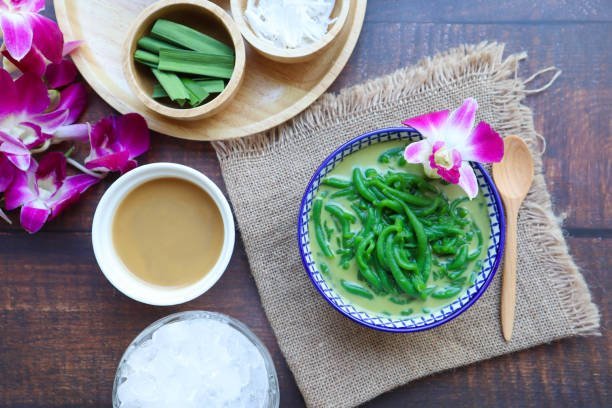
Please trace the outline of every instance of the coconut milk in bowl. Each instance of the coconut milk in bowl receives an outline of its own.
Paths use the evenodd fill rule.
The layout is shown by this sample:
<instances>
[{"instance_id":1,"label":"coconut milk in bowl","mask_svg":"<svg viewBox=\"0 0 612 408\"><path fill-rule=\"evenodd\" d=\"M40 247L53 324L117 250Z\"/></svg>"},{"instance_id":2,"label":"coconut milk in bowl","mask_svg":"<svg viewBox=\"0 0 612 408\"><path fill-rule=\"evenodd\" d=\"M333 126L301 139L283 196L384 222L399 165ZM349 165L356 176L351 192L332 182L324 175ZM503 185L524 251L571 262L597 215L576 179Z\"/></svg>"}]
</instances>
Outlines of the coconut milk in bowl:
<instances>
[{"instance_id":1,"label":"coconut milk in bowl","mask_svg":"<svg viewBox=\"0 0 612 408\"><path fill-rule=\"evenodd\" d=\"M171 305L186 302L204 293L220 278L229 261L234 243L234 223L227 201L215 184L202 174L188 167L170 163L156 163L135 169L118 179L105 194L99 204L94 217L92 237L96 258L104 274L117 289L135 300L154 305Z\"/></svg>"}]
</instances>

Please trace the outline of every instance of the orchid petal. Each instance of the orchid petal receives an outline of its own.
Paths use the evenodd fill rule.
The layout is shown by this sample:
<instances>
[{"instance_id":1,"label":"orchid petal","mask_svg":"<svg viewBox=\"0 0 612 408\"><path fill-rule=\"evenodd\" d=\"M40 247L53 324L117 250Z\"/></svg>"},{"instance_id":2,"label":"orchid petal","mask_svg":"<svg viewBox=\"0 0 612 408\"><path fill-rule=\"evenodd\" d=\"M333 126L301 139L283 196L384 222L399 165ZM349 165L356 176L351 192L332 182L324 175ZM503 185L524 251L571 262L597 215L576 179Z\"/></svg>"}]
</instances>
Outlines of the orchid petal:
<instances>
[{"instance_id":1,"label":"orchid petal","mask_svg":"<svg viewBox=\"0 0 612 408\"><path fill-rule=\"evenodd\" d=\"M96 171L119 171L123 173L135 167L136 162L129 159L129 152L125 150L109 154L90 160L86 157L85 162L85 168Z\"/></svg>"},{"instance_id":2,"label":"orchid petal","mask_svg":"<svg viewBox=\"0 0 612 408\"><path fill-rule=\"evenodd\" d=\"M84 174L78 174L80 175L71 176L65 179L61 187L52 198L49 202L51 209L51 219L57 216L66 208L77 200L83 192L100 181L99 178Z\"/></svg>"},{"instance_id":3,"label":"orchid petal","mask_svg":"<svg viewBox=\"0 0 612 408\"><path fill-rule=\"evenodd\" d=\"M116 129L117 134L122 146L129 151L129 157L132 158L139 156L148 150L150 145L150 140L149 131L145 119L140 115L136 113L130 113L119 117Z\"/></svg>"},{"instance_id":4,"label":"orchid petal","mask_svg":"<svg viewBox=\"0 0 612 408\"><path fill-rule=\"evenodd\" d=\"M2 97L0 97L0 116L11 114L18 112L15 101L17 97L16 89L13 81L11 75L6 71L0 68L0 88L2 91Z\"/></svg>"},{"instance_id":5,"label":"orchid petal","mask_svg":"<svg viewBox=\"0 0 612 408\"><path fill-rule=\"evenodd\" d=\"M456 147L464 143L474 125L475 117L478 106L477 102L474 98L469 98L464 101L462 105L450 114L444 126L444 136L449 146Z\"/></svg>"},{"instance_id":6,"label":"orchid petal","mask_svg":"<svg viewBox=\"0 0 612 408\"><path fill-rule=\"evenodd\" d=\"M13 180L16 170L14 165L8 160L4 154L0 154L0 192L4 192L9 186Z\"/></svg>"},{"instance_id":7,"label":"orchid petal","mask_svg":"<svg viewBox=\"0 0 612 408\"><path fill-rule=\"evenodd\" d=\"M45 85L41 79L32 73L25 73L18 79L15 82L18 99L17 105L21 111L21 112L29 114L36 114L44 112L49 105L50 101L47 89Z\"/></svg>"},{"instance_id":8,"label":"orchid petal","mask_svg":"<svg viewBox=\"0 0 612 408\"><path fill-rule=\"evenodd\" d=\"M6 149L5 150L6 143L0 147L0 152L5 153L8 160L16 167L20 170L24 170L28 168L31 160L30 154L18 154L12 153Z\"/></svg>"},{"instance_id":9,"label":"orchid petal","mask_svg":"<svg viewBox=\"0 0 612 408\"><path fill-rule=\"evenodd\" d=\"M85 123L80 125L80 123L71 125L63 126L57 129L53 135L53 139L57 141L64 140L83 141L87 141L89 137L89 130L90 132L89 124Z\"/></svg>"},{"instance_id":10,"label":"orchid petal","mask_svg":"<svg viewBox=\"0 0 612 408\"><path fill-rule=\"evenodd\" d=\"M28 128L31 130L26 133L22 133L19 138L19 139L28 150L38 147L49 137L42 133L41 127L37 124L29 122L23 122L18 125L22 128Z\"/></svg>"},{"instance_id":11,"label":"orchid petal","mask_svg":"<svg viewBox=\"0 0 612 408\"><path fill-rule=\"evenodd\" d=\"M44 9L45 7L45 0L2 0L7 4L8 8L16 11L36 13Z\"/></svg>"},{"instance_id":12,"label":"orchid petal","mask_svg":"<svg viewBox=\"0 0 612 408\"><path fill-rule=\"evenodd\" d=\"M57 109L64 109L69 110L69 114L64 123L66 125L72 124L82 115L87 103L87 94L85 86L81 83L76 83L69 86L60 92L60 101Z\"/></svg>"},{"instance_id":13,"label":"orchid petal","mask_svg":"<svg viewBox=\"0 0 612 408\"><path fill-rule=\"evenodd\" d=\"M76 40L74 41L68 41L64 43L62 54L64 57L70 54L75 50L80 47L83 43L83 41L81 40Z\"/></svg>"},{"instance_id":14,"label":"orchid petal","mask_svg":"<svg viewBox=\"0 0 612 408\"><path fill-rule=\"evenodd\" d=\"M501 137L490 125L485 122L480 122L473 131L460 150L462 156L464 160L475 161L483 163L489 163L500 162L504 154L504 143Z\"/></svg>"},{"instance_id":15,"label":"orchid petal","mask_svg":"<svg viewBox=\"0 0 612 408\"><path fill-rule=\"evenodd\" d=\"M478 184L476 176L472 167L468 162L463 162L459 170L460 175L459 180L457 184L465 191L470 199L472 199L476 197L478 193Z\"/></svg>"},{"instance_id":16,"label":"orchid petal","mask_svg":"<svg viewBox=\"0 0 612 408\"><path fill-rule=\"evenodd\" d=\"M58 191L66 177L66 158L61 152L49 152L39 161L36 173L36 178L39 189L43 186L48 191L54 193Z\"/></svg>"},{"instance_id":17,"label":"orchid petal","mask_svg":"<svg viewBox=\"0 0 612 408\"><path fill-rule=\"evenodd\" d=\"M423 163L427 161L432 148L430 143L426 140L421 140L409 144L406 148L404 152L404 156L405 160L409 163Z\"/></svg>"},{"instance_id":18,"label":"orchid petal","mask_svg":"<svg viewBox=\"0 0 612 408\"><path fill-rule=\"evenodd\" d=\"M101 179L97 177L92 176L85 174L77 174L79 175L70 176L65 179L63 184L62 189L71 190L77 191L80 194L84 193L88 188L98 183Z\"/></svg>"},{"instance_id":19,"label":"orchid petal","mask_svg":"<svg viewBox=\"0 0 612 408\"><path fill-rule=\"evenodd\" d=\"M407 126L410 126L417 130L425 138L434 141L442 139L444 135L439 132L443 127L449 115L449 110L444 110L442 111L432 112L427 114L404 120L402 123Z\"/></svg>"},{"instance_id":20,"label":"orchid petal","mask_svg":"<svg viewBox=\"0 0 612 408\"><path fill-rule=\"evenodd\" d=\"M32 43L47 59L54 63L58 63L62 60L63 42L63 36L56 22L44 16L37 14L28 14L33 34Z\"/></svg>"},{"instance_id":21,"label":"orchid petal","mask_svg":"<svg viewBox=\"0 0 612 408\"><path fill-rule=\"evenodd\" d=\"M5 47L12 57L19 61L26 55L32 46L33 38L33 30L28 20L28 16L18 13L13 13L9 12L0 14L0 28L3 33Z\"/></svg>"},{"instance_id":22,"label":"orchid petal","mask_svg":"<svg viewBox=\"0 0 612 408\"><path fill-rule=\"evenodd\" d=\"M29 52L19 61L13 58L6 50L1 53L16 67L22 72L29 72L34 74L39 77L43 76L47 66L47 60L41 52L35 48L31 48Z\"/></svg>"},{"instance_id":23,"label":"orchid petal","mask_svg":"<svg viewBox=\"0 0 612 408\"><path fill-rule=\"evenodd\" d=\"M67 85L74 81L79 73L73 61L69 59L64 59L58 63L54 63L50 64L46 67L45 76L47 83L50 88L59 88Z\"/></svg>"},{"instance_id":24,"label":"orchid petal","mask_svg":"<svg viewBox=\"0 0 612 408\"><path fill-rule=\"evenodd\" d=\"M120 150L121 146L117 143L117 135L114 129L115 118L111 116L112 117L107 117L100 120L92 127L90 134L90 142L91 150L90 155L86 158L85 163L89 160L92 160L104 154L111 153L115 150Z\"/></svg>"},{"instance_id":25,"label":"orchid petal","mask_svg":"<svg viewBox=\"0 0 612 408\"><path fill-rule=\"evenodd\" d=\"M53 133L66 122L70 114L69 110L65 109L58 109L48 113L40 114L32 116L32 121L41 127L43 133Z\"/></svg>"},{"instance_id":26,"label":"orchid petal","mask_svg":"<svg viewBox=\"0 0 612 408\"><path fill-rule=\"evenodd\" d=\"M49 217L51 212L41 200L35 200L21 207L20 222L22 227L31 234L38 232L43 226Z\"/></svg>"},{"instance_id":27,"label":"orchid petal","mask_svg":"<svg viewBox=\"0 0 612 408\"><path fill-rule=\"evenodd\" d=\"M149 148L150 140L149 132L144 118L137 114L128 114L121 117L109 117L101 120L93 126L90 136L91 152L85 160L85 164L88 169L107 171L118 171L125 172L135 167L137 163L133 159L143 153Z\"/></svg>"},{"instance_id":28,"label":"orchid petal","mask_svg":"<svg viewBox=\"0 0 612 408\"><path fill-rule=\"evenodd\" d=\"M33 201L38 197L38 193L36 189L34 173L37 166L33 160L32 165L27 171L23 172L19 171L15 173L12 183L10 185L4 193L6 208L9 210L15 209L24 204Z\"/></svg>"},{"instance_id":29,"label":"orchid petal","mask_svg":"<svg viewBox=\"0 0 612 408\"><path fill-rule=\"evenodd\" d=\"M31 162L31 157L29 149L20 141L0 131L0 152L5 153L7 159L19 169L23 171L27 170L30 166Z\"/></svg>"},{"instance_id":30,"label":"orchid petal","mask_svg":"<svg viewBox=\"0 0 612 408\"><path fill-rule=\"evenodd\" d=\"M423 167L424 173L428 178L435 179L441 178L439 174L438 175L437 170L432 168L429 163L429 160L425 160L427 161L423 162Z\"/></svg>"},{"instance_id":31,"label":"orchid petal","mask_svg":"<svg viewBox=\"0 0 612 408\"><path fill-rule=\"evenodd\" d=\"M437 174L445 180L453 184L457 184L460 177L459 169L462 163L462 159L460 153L453 149L450 151L443 141L439 141L434 144L431 155L429 157L429 164L431 168L436 170ZM449 166L446 166L439 163L436 157L436 153L441 150L445 153L442 157L445 157L444 162L448 161L448 155L450 152L450 158L451 162Z\"/></svg>"}]
</instances>

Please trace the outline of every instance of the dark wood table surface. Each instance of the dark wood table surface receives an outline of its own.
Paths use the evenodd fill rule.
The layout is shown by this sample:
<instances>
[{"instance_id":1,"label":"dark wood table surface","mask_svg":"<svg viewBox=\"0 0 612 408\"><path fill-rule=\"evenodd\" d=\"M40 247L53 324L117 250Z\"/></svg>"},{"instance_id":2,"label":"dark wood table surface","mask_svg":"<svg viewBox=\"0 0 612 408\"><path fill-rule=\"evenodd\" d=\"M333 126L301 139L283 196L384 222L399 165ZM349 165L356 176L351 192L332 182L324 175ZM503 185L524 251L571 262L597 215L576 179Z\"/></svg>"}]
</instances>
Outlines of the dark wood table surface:
<instances>
[{"instance_id":1,"label":"dark wood table surface","mask_svg":"<svg viewBox=\"0 0 612 408\"><path fill-rule=\"evenodd\" d=\"M609 300L612 241L612 198L609 188L611 177L612 35L612 2L608 0L556 0L470 1L370 0L361 38L346 68L331 88L332 92L414 63L421 58L460 44L493 40L507 43L507 52L528 51L529 59L520 67L523 76L553 64L564 71L552 88L525 101L534 111L536 129L546 137L545 172L557 213L566 215L564 230L573 256L582 271L601 312L603 336L568 339L428 377L395 390L368 403L367 407L408 406L610 406L610 304ZM134 302L114 289L96 267L89 233L95 207L111 180L105 181L88 192L83 200L32 237L15 226L0 225L0 407L87 407L110 406L112 384L117 363L126 346L142 329L160 317L182 310L201 309L226 313L246 323L266 344L274 359L280 380L281 406L298 407L304 404L262 309L240 237L226 274L207 294L181 307L153 307ZM154 133L151 150L140 162L173 161L199 169L224 188L217 159L209 143L186 142ZM92 92L85 120L95 120L114 111ZM49 0L46 15L54 16Z\"/></svg>"}]
</instances>

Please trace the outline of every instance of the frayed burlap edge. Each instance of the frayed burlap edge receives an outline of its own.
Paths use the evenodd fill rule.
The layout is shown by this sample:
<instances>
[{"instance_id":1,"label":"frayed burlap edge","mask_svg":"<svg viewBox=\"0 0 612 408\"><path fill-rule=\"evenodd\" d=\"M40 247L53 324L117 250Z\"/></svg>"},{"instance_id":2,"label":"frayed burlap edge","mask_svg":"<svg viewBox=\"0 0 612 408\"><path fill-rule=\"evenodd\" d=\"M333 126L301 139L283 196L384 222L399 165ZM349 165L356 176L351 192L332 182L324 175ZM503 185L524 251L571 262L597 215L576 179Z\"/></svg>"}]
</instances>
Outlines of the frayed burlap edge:
<instances>
[{"instance_id":1,"label":"frayed burlap edge","mask_svg":"<svg viewBox=\"0 0 612 408\"><path fill-rule=\"evenodd\" d=\"M561 228L561 220L554 215L550 196L546 187L542 167L543 138L536 133L530 108L521 104L526 95L546 89L561 72L556 73L548 84L536 90L527 90L526 86L538 73L526 80L517 77L519 62L526 58L526 53L513 54L503 59L504 44L482 42L477 45L464 45L421 61L415 66L398 70L391 74L343 90L338 94L325 94L309 108L293 119L272 130L245 138L213 143L219 159L223 162L261 156L285 143L291 143L292 138L310 129L335 123L350 115L355 121L380 104L392 104L407 98L411 98L436 86L447 84L468 77L486 76L492 85L496 109L500 116L495 130L504 135L515 134L524 138L532 151L535 161L535 179L528 198L521 210L521 215L533 225L533 233L542 244L540 248L547 256L542 258L547 260L546 271L558 295L559 302L575 335L599 335L599 310L592 301L587 285L569 253ZM541 73L552 70L546 67Z\"/></svg>"}]
</instances>

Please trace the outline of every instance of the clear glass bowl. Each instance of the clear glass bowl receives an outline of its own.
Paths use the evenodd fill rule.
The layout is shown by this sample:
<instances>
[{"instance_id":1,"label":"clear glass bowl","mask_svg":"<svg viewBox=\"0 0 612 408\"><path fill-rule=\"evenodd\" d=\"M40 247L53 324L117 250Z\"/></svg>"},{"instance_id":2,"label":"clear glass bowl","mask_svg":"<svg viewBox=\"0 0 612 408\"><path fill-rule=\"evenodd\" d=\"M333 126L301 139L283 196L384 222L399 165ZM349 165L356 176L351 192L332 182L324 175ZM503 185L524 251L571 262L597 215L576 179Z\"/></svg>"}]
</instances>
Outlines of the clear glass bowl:
<instances>
[{"instance_id":1,"label":"clear glass bowl","mask_svg":"<svg viewBox=\"0 0 612 408\"><path fill-rule=\"evenodd\" d=\"M271 357L267 349L263 344L248 327L239 321L226 315L214 312L200 311L186 311L167 316L158 320L143 330L129 345L120 360L115 377L113 388L112 402L114 408L119 408L119 401L117 395L118 386L125 381L126 376L124 375L126 368L125 364L133 350L146 341L151 339L154 332L163 326L174 322L201 319L211 319L228 325L244 335L257 349L260 353L264 361L268 377L268 394L267 402L264 406L267 408L278 408L280 401L278 380L275 368Z\"/></svg>"}]
</instances>

